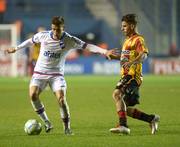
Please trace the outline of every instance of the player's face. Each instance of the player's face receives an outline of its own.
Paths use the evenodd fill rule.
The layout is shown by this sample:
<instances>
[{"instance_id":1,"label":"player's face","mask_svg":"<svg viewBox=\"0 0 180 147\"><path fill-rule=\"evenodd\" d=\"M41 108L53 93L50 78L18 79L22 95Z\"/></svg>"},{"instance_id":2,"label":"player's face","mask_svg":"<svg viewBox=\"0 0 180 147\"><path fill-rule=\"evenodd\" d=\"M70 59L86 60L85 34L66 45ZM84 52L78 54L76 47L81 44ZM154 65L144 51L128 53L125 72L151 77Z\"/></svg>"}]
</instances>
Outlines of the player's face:
<instances>
[{"instance_id":1,"label":"player's face","mask_svg":"<svg viewBox=\"0 0 180 147\"><path fill-rule=\"evenodd\" d=\"M129 25L126 21L122 21L121 26L121 30L124 34L124 35L129 37L129 35L130 37L132 33L133 35L134 31L134 25L130 24Z\"/></svg>"},{"instance_id":2,"label":"player's face","mask_svg":"<svg viewBox=\"0 0 180 147\"><path fill-rule=\"evenodd\" d=\"M64 30L64 25L59 25L59 26L52 24L51 26L53 34L53 38L56 39L60 39L61 36Z\"/></svg>"}]
</instances>

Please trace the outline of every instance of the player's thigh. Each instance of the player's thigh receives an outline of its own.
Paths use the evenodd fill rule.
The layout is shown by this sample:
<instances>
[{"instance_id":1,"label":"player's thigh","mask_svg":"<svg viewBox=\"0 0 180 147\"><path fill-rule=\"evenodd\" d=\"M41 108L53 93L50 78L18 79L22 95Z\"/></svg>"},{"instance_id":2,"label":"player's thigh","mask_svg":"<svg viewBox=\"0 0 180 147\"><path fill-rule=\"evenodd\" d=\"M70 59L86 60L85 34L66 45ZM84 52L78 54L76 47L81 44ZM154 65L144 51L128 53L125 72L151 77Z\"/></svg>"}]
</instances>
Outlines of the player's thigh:
<instances>
[{"instance_id":1,"label":"player's thigh","mask_svg":"<svg viewBox=\"0 0 180 147\"><path fill-rule=\"evenodd\" d=\"M136 81L134 80L132 80L127 86L125 90L124 97L125 102L127 106L133 106L137 104L139 104L139 87Z\"/></svg>"},{"instance_id":2,"label":"player's thigh","mask_svg":"<svg viewBox=\"0 0 180 147\"><path fill-rule=\"evenodd\" d=\"M115 100L119 100L121 96L121 90L119 89L114 89L113 94L112 95Z\"/></svg>"},{"instance_id":3,"label":"player's thigh","mask_svg":"<svg viewBox=\"0 0 180 147\"><path fill-rule=\"evenodd\" d=\"M41 79L37 79L33 77L32 77L29 87L29 93L30 97L38 97L39 95L44 89L47 85L48 81L47 83L47 80Z\"/></svg>"},{"instance_id":4,"label":"player's thigh","mask_svg":"<svg viewBox=\"0 0 180 147\"><path fill-rule=\"evenodd\" d=\"M66 89L67 87L66 82L64 78L65 77L59 76L52 78L49 83L51 88L52 89L54 93L57 98L58 102L61 103L65 101L66 97Z\"/></svg>"},{"instance_id":5,"label":"player's thigh","mask_svg":"<svg viewBox=\"0 0 180 147\"><path fill-rule=\"evenodd\" d=\"M54 92L56 93L57 91L63 91L63 92L65 96L67 86L66 82L63 76L57 76L53 78L49 81L49 84L51 88L53 91ZM58 92L60 93L62 92Z\"/></svg>"}]
</instances>

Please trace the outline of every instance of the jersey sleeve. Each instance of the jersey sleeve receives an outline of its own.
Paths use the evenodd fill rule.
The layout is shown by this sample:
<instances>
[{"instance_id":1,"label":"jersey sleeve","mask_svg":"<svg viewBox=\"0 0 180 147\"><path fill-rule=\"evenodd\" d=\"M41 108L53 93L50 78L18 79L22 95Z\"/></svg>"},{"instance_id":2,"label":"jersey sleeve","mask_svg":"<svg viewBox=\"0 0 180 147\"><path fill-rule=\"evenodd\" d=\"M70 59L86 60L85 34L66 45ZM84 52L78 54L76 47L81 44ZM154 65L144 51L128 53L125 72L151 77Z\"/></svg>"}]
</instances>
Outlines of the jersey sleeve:
<instances>
[{"instance_id":1,"label":"jersey sleeve","mask_svg":"<svg viewBox=\"0 0 180 147\"><path fill-rule=\"evenodd\" d=\"M85 49L87 45L85 42L74 36L71 36L71 40L73 47L73 48L80 49Z\"/></svg>"},{"instance_id":2,"label":"jersey sleeve","mask_svg":"<svg viewBox=\"0 0 180 147\"><path fill-rule=\"evenodd\" d=\"M141 37L137 39L136 44L136 50L139 54L139 52L143 52L148 53L148 48L146 46L144 39Z\"/></svg>"},{"instance_id":3,"label":"jersey sleeve","mask_svg":"<svg viewBox=\"0 0 180 147\"><path fill-rule=\"evenodd\" d=\"M35 43L40 43L41 33L41 32L37 33L32 37L32 42Z\"/></svg>"}]
</instances>

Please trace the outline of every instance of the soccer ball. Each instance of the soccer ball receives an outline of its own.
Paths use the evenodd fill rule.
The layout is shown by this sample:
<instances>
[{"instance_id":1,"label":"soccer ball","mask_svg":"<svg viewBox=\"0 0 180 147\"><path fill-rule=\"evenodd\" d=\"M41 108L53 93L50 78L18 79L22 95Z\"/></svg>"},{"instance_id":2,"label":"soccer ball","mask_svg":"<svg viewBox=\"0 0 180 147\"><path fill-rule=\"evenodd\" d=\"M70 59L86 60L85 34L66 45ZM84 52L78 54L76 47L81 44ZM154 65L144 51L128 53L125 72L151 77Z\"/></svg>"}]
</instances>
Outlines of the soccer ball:
<instances>
[{"instance_id":1,"label":"soccer ball","mask_svg":"<svg viewBox=\"0 0 180 147\"><path fill-rule=\"evenodd\" d=\"M42 126L40 122L39 122L35 119L31 119L27 121L24 126L24 130L26 134L31 135L39 135L40 134L42 130Z\"/></svg>"}]
</instances>

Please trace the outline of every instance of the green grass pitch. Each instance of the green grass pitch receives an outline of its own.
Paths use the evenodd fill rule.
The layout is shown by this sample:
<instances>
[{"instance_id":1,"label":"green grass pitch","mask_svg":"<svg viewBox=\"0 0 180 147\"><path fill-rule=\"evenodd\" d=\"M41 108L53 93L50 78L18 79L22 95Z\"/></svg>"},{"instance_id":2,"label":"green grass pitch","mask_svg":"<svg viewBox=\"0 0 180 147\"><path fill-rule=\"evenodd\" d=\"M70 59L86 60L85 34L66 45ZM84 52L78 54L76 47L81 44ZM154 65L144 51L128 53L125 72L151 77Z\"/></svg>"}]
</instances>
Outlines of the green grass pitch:
<instances>
[{"instance_id":1,"label":"green grass pitch","mask_svg":"<svg viewBox=\"0 0 180 147\"><path fill-rule=\"evenodd\" d=\"M151 135L148 124L134 119L128 118L128 124L131 130L131 135L125 135L111 134L109 131L110 128L115 126L118 121L113 100L112 99L112 92L119 78L118 76L66 76L67 84L68 84L67 97L70 108L72 129L75 134L74 136L64 136L63 131L62 124L59 117L59 111L56 99L50 90L46 90L41 94L41 99L44 103L46 111L55 128L51 133L47 134L43 130L39 136L29 136L25 134L23 128L25 122L29 119L34 118L40 121L40 120L33 110L28 97L29 78L0 78L0 147L70 147L146 147L180 147L180 76L160 76L146 75L144 77L144 81L140 91L141 93L140 103L137 107L149 113L156 113L160 115L161 119L159 125L159 130L156 135Z\"/></svg>"}]
</instances>

